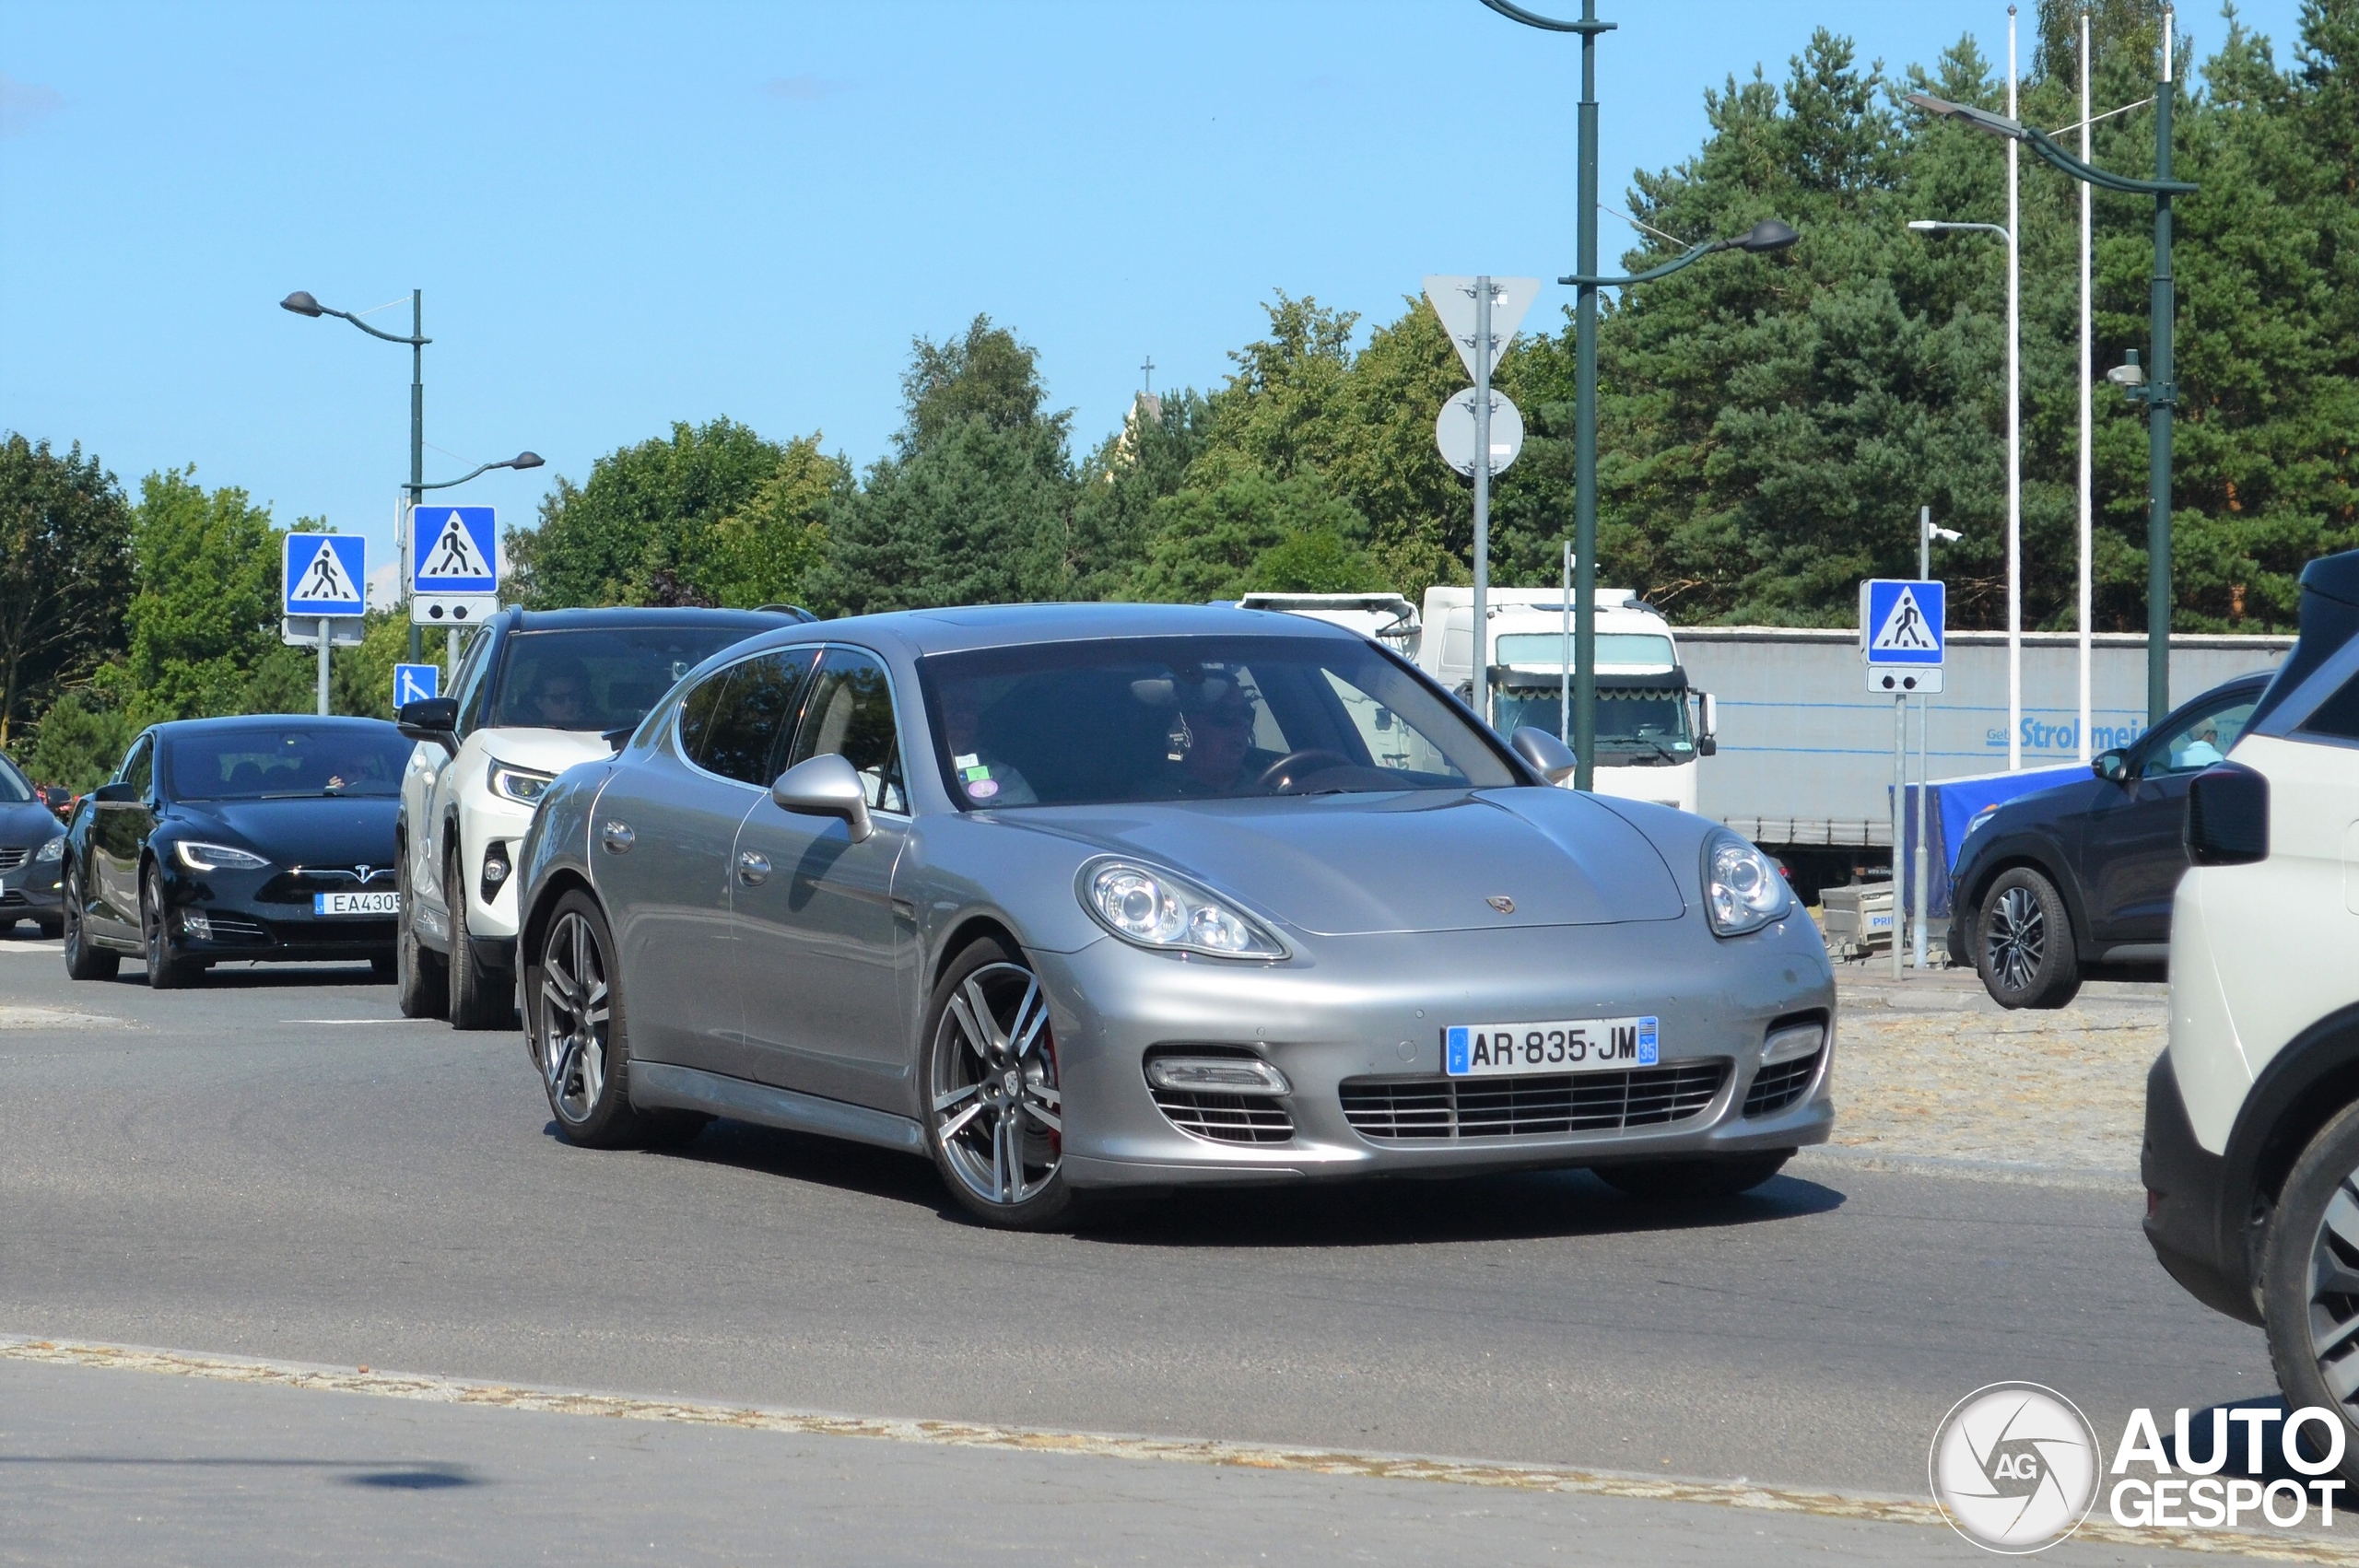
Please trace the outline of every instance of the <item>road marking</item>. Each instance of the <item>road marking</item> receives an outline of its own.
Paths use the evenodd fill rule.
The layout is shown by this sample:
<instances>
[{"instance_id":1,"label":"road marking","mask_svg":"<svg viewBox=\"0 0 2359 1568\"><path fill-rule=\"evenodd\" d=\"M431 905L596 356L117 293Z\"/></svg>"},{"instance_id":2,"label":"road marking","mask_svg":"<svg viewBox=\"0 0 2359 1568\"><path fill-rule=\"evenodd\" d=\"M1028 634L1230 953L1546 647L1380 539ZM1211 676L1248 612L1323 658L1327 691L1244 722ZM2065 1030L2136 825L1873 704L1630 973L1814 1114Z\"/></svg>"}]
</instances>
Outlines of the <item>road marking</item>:
<instances>
[{"instance_id":1,"label":"road marking","mask_svg":"<svg viewBox=\"0 0 2359 1568\"><path fill-rule=\"evenodd\" d=\"M0 1030L48 1028L96 1028L132 1027L130 1021L123 1018L35 1005L0 1004Z\"/></svg>"},{"instance_id":2,"label":"road marking","mask_svg":"<svg viewBox=\"0 0 2359 1568\"><path fill-rule=\"evenodd\" d=\"M425 1024L440 1022L437 1020L423 1019L371 1017L368 1018L310 1018L276 1021L282 1024L333 1025Z\"/></svg>"},{"instance_id":3,"label":"road marking","mask_svg":"<svg viewBox=\"0 0 2359 1568\"><path fill-rule=\"evenodd\" d=\"M63 954L63 941L50 943L29 942L0 942L0 954L14 955L18 954L55 956Z\"/></svg>"},{"instance_id":4,"label":"road marking","mask_svg":"<svg viewBox=\"0 0 2359 1568\"><path fill-rule=\"evenodd\" d=\"M652 1399L596 1392L0 1335L0 1360L125 1370L221 1381L582 1416L886 1441L1491 1487L1518 1491L1697 1504L1940 1528L1947 1523L1933 1503L1907 1498L1553 1466L1511 1464L1197 1439L1156 1438L953 1422L839 1415L701 1401ZM2312 1536L2266 1536L2246 1531L2123 1527L2094 1515L2073 1538L2134 1547L2230 1554L2294 1562L2359 1564L2359 1545Z\"/></svg>"}]
</instances>

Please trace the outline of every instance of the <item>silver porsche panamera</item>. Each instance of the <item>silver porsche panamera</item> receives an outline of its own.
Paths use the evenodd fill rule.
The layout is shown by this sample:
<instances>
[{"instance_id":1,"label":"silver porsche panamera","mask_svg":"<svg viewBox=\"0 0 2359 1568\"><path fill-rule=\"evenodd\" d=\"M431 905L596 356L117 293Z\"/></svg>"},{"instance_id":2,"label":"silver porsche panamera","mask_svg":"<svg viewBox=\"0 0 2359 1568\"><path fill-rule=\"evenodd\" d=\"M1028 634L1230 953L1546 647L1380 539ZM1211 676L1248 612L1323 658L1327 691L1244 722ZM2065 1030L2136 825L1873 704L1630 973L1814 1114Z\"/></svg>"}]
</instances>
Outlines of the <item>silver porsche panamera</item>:
<instances>
[{"instance_id":1,"label":"silver porsche panamera","mask_svg":"<svg viewBox=\"0 0 2359 1568\"><path fill-rule=\"evenodd\" d=\"M1283 614L1135 604L914 611L780 630L734 646L684 678L613 758L568 771L544 797L523 848L520 988L531 1052L565 1138L604 1147L681 1137L719 1115L928 1154L968 1210L996 1224L1050 1224L1087 1189L1580 1165L1638 1195L1729 1194L1765 1182L1798 1147L1827 1138L1835 994L1825 946L1761 852L1712 822L1663 808L1551 787L1571 762L1555 738L1526 729L1506 744L1405 661L1349 631Z\"/></svg>"}]
</instances>

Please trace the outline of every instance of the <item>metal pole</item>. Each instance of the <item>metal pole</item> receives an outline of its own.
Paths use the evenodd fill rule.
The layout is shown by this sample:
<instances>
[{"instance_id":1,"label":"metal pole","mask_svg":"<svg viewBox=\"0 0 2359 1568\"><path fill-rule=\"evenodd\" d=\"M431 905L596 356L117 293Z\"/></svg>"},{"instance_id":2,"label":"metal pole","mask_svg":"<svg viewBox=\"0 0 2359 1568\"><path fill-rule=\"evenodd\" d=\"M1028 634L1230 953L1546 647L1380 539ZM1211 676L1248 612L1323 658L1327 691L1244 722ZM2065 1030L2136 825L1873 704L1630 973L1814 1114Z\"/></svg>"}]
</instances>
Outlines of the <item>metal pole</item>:
<instances>
[{"instance_id":1,"label":"metal pole","mask_svg":"<svg viewBox=\"0 0 2359 1568\"><path fill-rule=\"evenodd\" d=\"M1563 630L1563 664L1560 673L1560 740L1569 747L1571 741L1570 724L1571 684L1574 651L1572 619L1572 589L1573 556L1571 540L1563 543L1562 598L1560 603Z\"/></svg>"},{"instance_id":2,"label":"metal pole","mask_svg":"<svg viewBox=\"0 0 2359 1568\"><path fill-rule=\"evenodd\" d=\"M1475 333L1475 461L1473 475L1473 608L1474 664L1473 688L1474 711L1488 724L1492 720L1487 674L1490 648L1487 630L1488 550L1491 408L1491 278L1485 274L1475 278L1476 312Z\"/></svg>"},{"instance_id":3,"label":"metal pole","mask_svg":"<svg viewBox=\"0 0 2359 1568\"><path fill-rule=\"evenodd\" d=\"M1928 762L1930 711L1928 696L1918 696L1919 743L1917 791L1915 806L1914 884L1912 906L1914 919L1913 966L1921 971L1928 966L1928 926L1930 916L1930 895L1928 816L1930 777Z\"/></svg>"},{"instance_id":4,"label":"metal pole","mask_svg":"<svg viewBox=\"0 0 2359 1568\"><path fill-rule=\"evenodd\" d=\"M423 474L422 289L413 288L413 378L411 406L409 499L413 528L415 509L422 501ZM419 662L422 652L422 630L413 620L408 633L408 654L410 662ZM397 562L398 582L407 584L411 564L406 557ZM401 595L405 614L408 610L406 591Z\"/></svg>"},{"instance_id":5,"label":"metal pole","mask_svg":"<svg viewBox=\"0 0 2359 1568\"><path fill-rule=\"evenodd\" d=\"M2022 643L2021 519L2019 169L2020 143L2008 141L2007 304L2008 326L2008 521L2007 542L2008 603L2009 768L2013 772L2022 768ZM2016 7L2009 6L2008 117L2017 117Z\"/></svg>"},{"instance_id":6,"label":"metal pole","mask_svg":"<svg viewBox=\"0 0 2359 1568\"><path fill-rule=\"evenodd\" d=\"M1576 602L1575 652L1577 686L1573 743L1577 758L1575 787L1584 791L1593 789L1596 740L1595 612L1597 406L1596 322L1597 296L1594 285L1580 285L1577 293L1576 484L1575 540ZM1598 179L1598 108L1595 87L1594 52L1597 31L1594 0L1583 0L1581 41L1582 91L1578 109L1577 264L1580 276L1597 276Z\"/></svg>"},{"instance_id":7,"label":"metal pole","mask_svg":"<svg viewBox=\"0 0 2359 1568\"><path fill-rule=\"evenodd\" d=\"M323 718L330 714L330 672L331 624L328 616L316 617L318 645L317 664L317 714Z\"/></svg>"},{"instance_id":8,"label":"metal pole","mask_svg":"<svg viewBox=\"0 0 2359 1568\"><path fill-rule=\"evenodd\" d=\"M1919 580L1930 580L1931 508L1929 504L1920 507L1919 554Z\"/></svg>"},{"instance_id":9,"label":"metal pole","mask_svg":"<svg viewBox=\"0 0 2359 1568\"><path fill-rule=\"evenodd\" d=\"M2149 395L2150 438L2150 495L2148 600L2148 727L2159 726L2169 710L2169 646L2173 604L2172 573L2171 456L2175 396L2173 333L2175 302L2171 256L2172 236L2171 196L2157 193L2154 224L2155 258L2150 305L2153 362ZM2156 181L2172 180L2173 39L2174 13L2166 6L2163 13L2160 64L2155 96Z\"/></svg>"},{"instance_id":10,"label":"metal pole","mask_svg":"<svg viewBox=\"0 0 2359 1568\"><path fill-rule=\"evenodd\" d=\"M1904 877L1903 841L1906 758L1907 696L1895 695L1895 733L1894 768L1894 790L1891 812L1892 842L1893 846L1891 888L1893 911L1890 941L1893 978L1902 978L1904 913Z\"/></svg>"},{"instance_id":11,"label":"metal pole","mask_svg":"<svg viewBox=\"0 0 2359 1568\"><path fill-rule=\"evenodd\" d=\"M2080 181L2080 319L2078 610L2078 759L2085 765L2092 759L2091 705L2093 583L2093 400L2092 279L2093 186ZM2085 164L2092 155L2090 17L2084 8L2080 18L2082 120L2080 155Z\"/></svg>"}]
</instances>

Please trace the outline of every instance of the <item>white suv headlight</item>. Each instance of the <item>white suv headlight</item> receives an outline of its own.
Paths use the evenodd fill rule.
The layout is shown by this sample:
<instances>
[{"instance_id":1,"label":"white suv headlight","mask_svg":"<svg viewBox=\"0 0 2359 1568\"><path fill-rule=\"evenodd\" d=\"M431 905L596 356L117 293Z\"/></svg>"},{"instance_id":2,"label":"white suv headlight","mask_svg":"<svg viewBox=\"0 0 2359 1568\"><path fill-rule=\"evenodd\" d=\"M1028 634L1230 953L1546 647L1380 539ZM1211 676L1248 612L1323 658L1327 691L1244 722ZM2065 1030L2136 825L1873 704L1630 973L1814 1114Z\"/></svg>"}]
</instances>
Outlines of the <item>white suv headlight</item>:
<instances>
[{"instance_id":1,"label":"white suv headlight","mask_svg":"<svg viewBox=\"0 0 2359 1568\"><path fill-rule=\"evenodd\" d=\"M252 870L266 867L270 863L265 858L240 848L197 841L180 840L174 844L174 853L183 867L201 872L231 870Z\"/></svg>"},{"instance_id":2,"label":"white suv headlight","mask_svg":"<svg viewBox=\"0 0 2359 1568\"><path fill-rule=\"evenodd\" d=\"M555 775L506 764L495 758L489 762L488 787L495 795L527 805L536 805L554 782Z\"/></svg>"},{"instance_id":3,"label":"white suv headlight","mask_svg":"<svg viewBox=\"0 0 2359 1568\"><path fill-rule=\"evenodd\" d=\"M1721 831L1707 837L1703 849L1702 867L1706 913L1714 932L1721 936L1734 936L1755 930L1784 918L1792 908L1790 893L1776 863L1757 847L1731 833Z\"/></svg>"},{"instance_id":4,"label":"white suv headlight","mask_svg":"<svg viewBox=\"0 0 2359 1568\"><path fill-rule=\"evenodd\" d=\"M1191 952L1215 956L1269 960L1285 957L1285 947L1260 924L1199 887L1169 872L1121 860L1106 860L1084 868L1078 889L1084 907L1113 934L1152 949Z\"/></svg>"}]
</instances>

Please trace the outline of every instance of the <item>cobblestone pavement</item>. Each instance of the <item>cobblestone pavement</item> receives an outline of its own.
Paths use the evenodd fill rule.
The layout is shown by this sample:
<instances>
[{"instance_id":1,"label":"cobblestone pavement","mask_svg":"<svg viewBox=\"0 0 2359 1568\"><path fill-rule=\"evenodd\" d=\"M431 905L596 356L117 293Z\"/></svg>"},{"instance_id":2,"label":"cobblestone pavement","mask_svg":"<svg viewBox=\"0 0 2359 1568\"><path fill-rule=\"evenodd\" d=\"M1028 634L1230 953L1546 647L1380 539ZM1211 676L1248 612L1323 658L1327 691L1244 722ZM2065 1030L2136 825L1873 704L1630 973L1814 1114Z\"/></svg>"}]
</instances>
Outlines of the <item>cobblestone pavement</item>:
<instances>
[{"instance_id":1,"label":"cobblestone pavement","mask_svg":"<svg viewBox=\"0 0 2359 1568\"><path fill-rule=\"evenodd\" d=\"M1819 1156L1855 1163L2110 1188L2136 1185L2146 1072L2166 1041L2167 988L2160 983L2092 982L2065 1010L2007 1012L1992 1002L1969 969L1910 971L1895 982L1885 958L1837 965L1839 1012L1834 1083L1837 1112L1834 1141Z\"/></svg>"}]
</instances>

